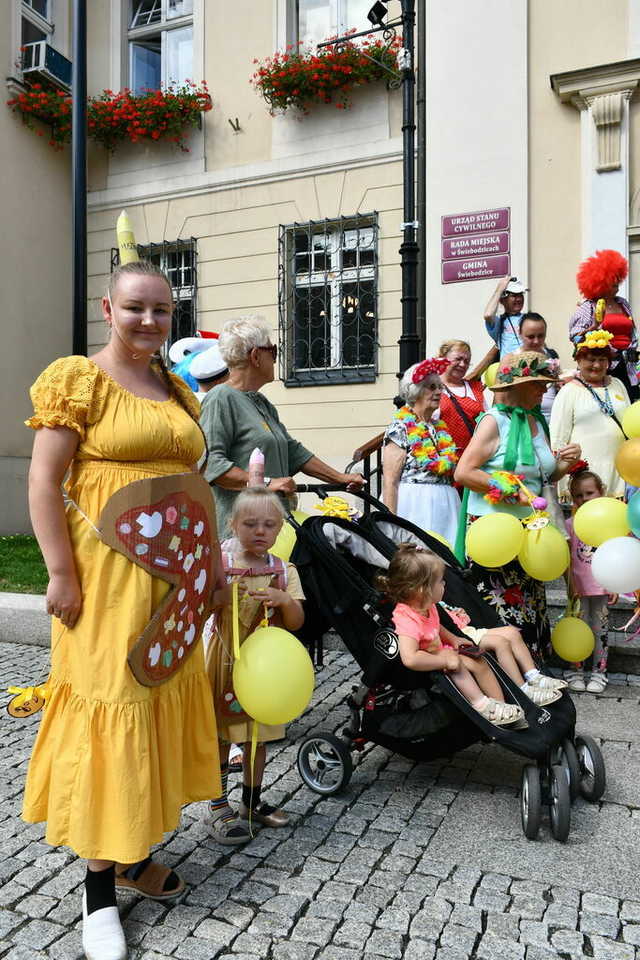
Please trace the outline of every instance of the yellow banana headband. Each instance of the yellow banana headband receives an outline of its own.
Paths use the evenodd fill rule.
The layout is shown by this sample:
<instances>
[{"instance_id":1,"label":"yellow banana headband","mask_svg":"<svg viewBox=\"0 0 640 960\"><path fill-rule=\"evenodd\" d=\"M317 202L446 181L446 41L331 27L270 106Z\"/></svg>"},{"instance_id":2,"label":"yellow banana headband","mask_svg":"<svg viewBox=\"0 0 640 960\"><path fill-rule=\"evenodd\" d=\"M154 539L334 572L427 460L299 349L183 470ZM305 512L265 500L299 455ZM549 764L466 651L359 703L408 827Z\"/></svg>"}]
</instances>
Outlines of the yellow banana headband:
<instances>
[{"instance_id":1,"label":"yellow banana headband","mask_svg":"<svg viewBox=\"0 0 640 960\"><path fill-rule=\"evenodd\" d=\"M610 343L613 339L613 334L605 330L599 329L589 331L584 335L584 340L577 344L575 348L574 357L582 350L606 349L610 349Z\"/></svg>"}]
</instances>

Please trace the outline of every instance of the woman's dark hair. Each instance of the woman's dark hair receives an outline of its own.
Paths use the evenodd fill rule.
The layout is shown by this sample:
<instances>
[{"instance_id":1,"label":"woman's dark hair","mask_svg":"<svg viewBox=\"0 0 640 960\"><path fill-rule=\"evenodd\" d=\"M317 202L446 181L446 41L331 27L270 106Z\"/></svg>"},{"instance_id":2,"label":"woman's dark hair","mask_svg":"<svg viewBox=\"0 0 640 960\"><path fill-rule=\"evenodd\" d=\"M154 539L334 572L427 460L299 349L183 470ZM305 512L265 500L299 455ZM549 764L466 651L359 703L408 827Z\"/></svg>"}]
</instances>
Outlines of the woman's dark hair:
<instances>
[{"instance_id":1,"label":"woman's dark hair","mask_svg":"<svg viewBox=\"0 0 640 960\"><path fill-rule=\"evenodd\" d=\"M547 323L544 317L539 313L530 311L523 314L519 322L519 333L522 333L522 328L524 324L527 320L537 322L543 322L546 332L547 328Z\"/></svg>"},{"instance_id":2,"label":"woman's dark hair","mask_svg":"<svg viewBox=\"0 0 640 960\"><path fill-rule=\"evenodd\" d=\"M129 275L146 276L160 278L166 283L170 294L170 300L173 307L173 297L171 284L167 274L150 261L141 260L124 264L120 264L111 275L108 286L108 295L111 305L121 277ZM201 433L205 448L205 464L208 459L209 451L207 440L198 418L184 401L176 387L168 369L163 354L160 352L152 357L152 362L157 365L163 381L171 398L175 399L182 408L197 425Z\"/></svg>"}]
</instances>

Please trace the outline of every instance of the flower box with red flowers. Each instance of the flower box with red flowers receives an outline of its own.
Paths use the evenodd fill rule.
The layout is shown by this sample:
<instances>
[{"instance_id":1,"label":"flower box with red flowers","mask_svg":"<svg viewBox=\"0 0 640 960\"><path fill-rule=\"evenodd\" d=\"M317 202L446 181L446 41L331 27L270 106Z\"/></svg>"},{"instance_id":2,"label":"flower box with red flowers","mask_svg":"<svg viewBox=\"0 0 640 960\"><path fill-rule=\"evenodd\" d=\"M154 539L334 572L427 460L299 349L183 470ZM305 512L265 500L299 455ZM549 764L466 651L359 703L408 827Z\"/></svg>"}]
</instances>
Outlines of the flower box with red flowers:
<instances>
[{"instance_id":1,"label":"flower box with red flowers","mask_svg":"<svg viewBox=\"0 0 640 960\"><path fill-rule=\"evenodd\" d=\"M257 68L251 79L251 84L263 97L273 113L294 107L306 115L313 104L332 104L338 109L347 109L350 105L349 97L354 88L382 80L392 80L394 75L399 79L397 57L401 44L400 38L395 38L389 43L377 38L369 38L362 42L350 41L322 48L316 53L289 46L284 54L279 52L262 62L254 60Z\"/></svg>"},{"instance_id":2,"label":"flower box with red flowers","mask_svg":"<svg viewBox=\"0 0 640 960\"><path fill-rule=\"evenodd\" d=\"M107 89L98 97L89 98L87 105L87 119L88 137L112 151L121 142L158 141L172 142L186 153L185 130L200 126L202 114L212 109L211 97L204 82L199 86L191 81L179 86L172 85L165 89L144 91L140 94L134 94L128 88L116 93ZM28 126L34 127L33 120L37 119L51 127L49 143L58 149L71 140L71 97L66 93L43 88L36 83L7 101L7 105L21 114ZM40 136L44 135L42 131L37 131Z\"/></svg>"}]
</instances>

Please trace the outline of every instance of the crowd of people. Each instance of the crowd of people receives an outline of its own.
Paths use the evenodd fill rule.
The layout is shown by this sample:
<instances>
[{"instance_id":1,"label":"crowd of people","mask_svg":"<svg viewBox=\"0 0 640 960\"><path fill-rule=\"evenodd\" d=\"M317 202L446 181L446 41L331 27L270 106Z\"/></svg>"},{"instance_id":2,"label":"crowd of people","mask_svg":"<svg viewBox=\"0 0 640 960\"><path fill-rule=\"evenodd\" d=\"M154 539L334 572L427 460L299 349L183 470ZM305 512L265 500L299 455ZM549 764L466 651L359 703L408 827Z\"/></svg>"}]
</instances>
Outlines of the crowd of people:
<instances>
[{"instance_id":1,"label":"crowd of people","mask_svg":"<svg viewBox=\"0 0 640 960\"><path fill-rule=\"evenodd\" d=\"M261 796L267 742L284 736L283 727L259 725L254 761L243 765L242 803L236 811L228 804L229 744L250 742L250 721L233 692L233 651L262 621L296 631L305 619L304 596L296 570L271 552L283 522L282 498L295 495L295 473L361 490L363 476L334 470L292 436L261 389L273 380L277 350L266 323L253 317L228 321L217 343L189 347L191 386L166 368L161 352L171 330L172 296L167 276L149 262L133 262L116 268L101 307L110 332L108 344L91 358L67 357L53 362L32 386L34 445L29 484L33 525L50 575L46 607L53 618L51 664L46 705L28 770L23 815L30 822L47 821L46 842L70 847L87 862L83 901L83 945L91 960L121 960L128 955L115 898L118 886L158 900L176 897L185 887L180 876L151 857L151 847L177 826L183 803L206 800L212 836L225 845L250 842L254 825L277 828L288 824L288 814ZM496 487L495 471L519 473L534 496L572 475L560 492L576 505L600 494L625 495L612 460L623 436L618 417L636 388L634 327L627 302L616 295L626 267L610 255L604 269L597 253L594 270L579 273L589 305L582 304L571 323L577 367L561 386L557 357L546 345L546 323L539 313L523 313L524 287L511 277L499 283L484 317L494 345L483 362L485 368L498 354L498 371L489 391L469 371L472 351L466 342L449 339L434 356L408 368L400 386L405 405L395 413L385 435L383 496L389 508L453 544L467 522L498 509L523 517L531 507L523 491L506 495ZM436 607L443 593L443 564L426 550L400 548L379 588L395 603L394 617L403 664L414 670L445 669L478 712L495 725L526 725L521 708L505 703L496 681L480 660L460 660L460 640L441 625ZM503 627L477 632L479 648L494 652L507 673L537 704L552 703L565 683L539 671L550 648L544 588L514 562L498 569L470 568L479 592L498 610ZM101 516L113 497L142 483L149 499L148 512L137 517L151 537L165 524L172 528L169 543L186 573L201 556L211 556L208 589L216 612L207 649L193 641L190 612L177 625L153 616L174 586L101 539ZM574 560L569 587L585 601L584 612L598 638L593 664L575 664L569 683L574 690L601 690L606 682L607 595L589 576L589 548L578 541L568 520L567 532ZM154 500L158 479L196 475L214 494L219 537L182 559L180 533L191 524L183 503ZM151 628L184 631L170 672L143 684L129 668L131 650ZM256 448L261 450L264 474L257 485L249 463ZM184 343L171 358L180 366L188 351ZM574 470L587 455L593 469ZM139 542L135 553L140 559L149 546ZM131 534L132 518L119 529ZM158 568L170 562L158 553Z\"/></svg>"}]
</instances>

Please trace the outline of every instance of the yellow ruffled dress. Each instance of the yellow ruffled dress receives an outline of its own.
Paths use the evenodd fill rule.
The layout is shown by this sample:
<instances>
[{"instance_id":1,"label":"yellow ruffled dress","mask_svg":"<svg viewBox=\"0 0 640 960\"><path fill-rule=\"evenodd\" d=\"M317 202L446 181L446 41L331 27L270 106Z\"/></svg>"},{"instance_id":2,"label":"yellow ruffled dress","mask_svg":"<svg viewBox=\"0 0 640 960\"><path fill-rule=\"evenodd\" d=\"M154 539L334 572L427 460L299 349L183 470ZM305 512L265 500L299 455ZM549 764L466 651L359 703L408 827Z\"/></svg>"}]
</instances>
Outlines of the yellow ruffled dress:
<instances>
[{"instance_id":1,"label":"yellow ruffled dress","mask_svg":"<svg viewBox=\"0 0 640 960\"><path fill-rule=\"evenodd\" d=\"M171 585L153 576L101 542L92 528L109 498L123 486L146 477L186 472L203 452L203 441L197 426L176 399L156 401L138 397L123 388L88 358L72 356L55 361L42 373L30 390L35 414L27 423L32 428L65 426L78 432L81 440L66 483L69 496L81 510L69 506L67 520L83 597L81 614L71 630L53 618L50 695L44 710L27 775L23 816L29 822L47 821L46 841L53 845L68 845L81 857L131 863L147 857L150 847L178 825L182 804L218 796L221 792L215 718L201 643L173 678L155 688L139 685L127 665L127 655ZM199 404L187 386L174 376L174 386L185 404L198 415Z\"/></svg>"}]
</instances>

